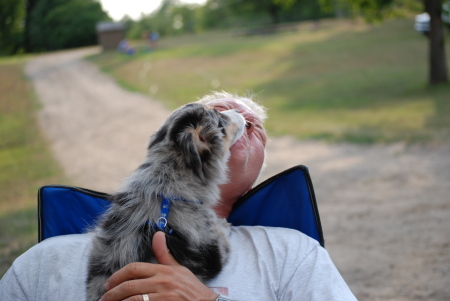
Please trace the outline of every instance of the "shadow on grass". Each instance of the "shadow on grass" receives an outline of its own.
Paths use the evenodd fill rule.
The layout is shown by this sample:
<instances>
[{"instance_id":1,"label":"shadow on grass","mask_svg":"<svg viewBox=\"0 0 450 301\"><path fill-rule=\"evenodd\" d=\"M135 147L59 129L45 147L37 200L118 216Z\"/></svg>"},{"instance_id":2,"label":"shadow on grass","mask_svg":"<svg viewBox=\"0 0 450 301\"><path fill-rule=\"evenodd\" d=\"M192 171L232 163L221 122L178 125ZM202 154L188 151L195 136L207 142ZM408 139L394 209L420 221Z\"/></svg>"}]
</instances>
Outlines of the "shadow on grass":
<instances>
[{"instance_id":1,"label":"shadow on grass","mask_svg":"<svg viewBox=\"0 0 450 301\"><path fill-rule=\"evenodd\" d=\"M282 123L269 123L273 134L291 133L300 138L322 139L332 141L348 141L358 143L369 143L398 141L421 142L432 139L437 132L445 132L447 139L450 126L449 116L450 112L450 91L448 86L437 89L426 88L427 72L427 41L411 29L409 22L401 20L387 22L379 26L368 27L364 32L343 32L314 43L298 43L284 56L279 58L272 67L286 66L286 68L270 81L261 83L255 90L264 91L265 103Z\"/></svg>"},{"instance_id":2,"label":"shadow on grass","mask_svg":"<svg viewBox=\"0 0 450 301\"><path fill-rule=\"evenodd\" d=\"M433 87L429 87L426 92L432 97L435 107L434 114L428 118L426 125L428 128L434 132L437 139L442 140L449 141L450 139L450 84L445 85L441 85Z\"/></svg>"}]
</instances>

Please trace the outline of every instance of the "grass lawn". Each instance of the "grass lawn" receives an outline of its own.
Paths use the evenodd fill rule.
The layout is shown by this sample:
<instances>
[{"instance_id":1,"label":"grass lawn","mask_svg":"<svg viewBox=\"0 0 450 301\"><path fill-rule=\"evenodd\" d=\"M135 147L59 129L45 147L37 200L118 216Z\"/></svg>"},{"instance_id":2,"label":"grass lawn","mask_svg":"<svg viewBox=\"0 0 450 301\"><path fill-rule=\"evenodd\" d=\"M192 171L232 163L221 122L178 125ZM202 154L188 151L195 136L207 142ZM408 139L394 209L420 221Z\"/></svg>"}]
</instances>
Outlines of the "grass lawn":
<instances>
[{"instance_id":1,"label":"grass lawn","mask_svg":"<svg viewBox=\"0 0 450 301\"><path fill-rule=\"evenodd\" d=\"M401 141L413 142L450 140L450 85L427 88L427 39L414 31L412 20L395 20L372 26L362 22L340 21L324 21L313 31L307 23L300 25L298 31L273 35L244 37L234 36L228 31L166 39L162 40L158 49L152 52L141 51L137 56L126 56L113 52L105 53L89 58L126 88L142 92L162 101L171 109L194 100L212 90L222 90L239 93L250 91L256 94L269 109L269 119L266 125L270 135L293 135L299 138L309 138L366 143ZM446 47L450 66L450 43L447 37Z\"/></svg>"},{"instance_id":2,"label":"grass lawn","mask_svg":"<svg viewBox=\"0 0 450 301\"><path fill-rule=\"evenodd\" d=\"M33 95L31 84L27 81L23 72L24 58L0 58L0 65L0 188L0 279L10 266L15 258L37 242L37 190L39 186L59 181L62 174L58 166L53 160L47 147L46 142L38 128L35 114L38 108Z\"/></svg>"}]
</instances>

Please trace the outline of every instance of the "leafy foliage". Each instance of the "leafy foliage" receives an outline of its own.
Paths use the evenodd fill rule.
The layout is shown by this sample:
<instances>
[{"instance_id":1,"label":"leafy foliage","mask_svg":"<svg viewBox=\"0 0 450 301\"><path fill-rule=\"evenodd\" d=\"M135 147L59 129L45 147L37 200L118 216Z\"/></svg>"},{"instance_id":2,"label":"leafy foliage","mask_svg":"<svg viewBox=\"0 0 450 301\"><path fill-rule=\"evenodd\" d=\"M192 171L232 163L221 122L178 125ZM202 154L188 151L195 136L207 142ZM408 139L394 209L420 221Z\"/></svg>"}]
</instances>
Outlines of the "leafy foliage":
<instances>
[{"instance_id":1,"label":"leafy foliage","mask_svg":"<svg viewBox=\"0 0 450 301\"><path fill-rule=\"evenodd\" d=\"M108 17L98 2L91 0L42 0L37 2L31 13L29 26L30 32L29 36L31 47L34 51L47 50L52 50L91 45L96 43L96 31L95 26L98 21L107 20Z\"/></svg>"},{"instance_id":2,"label":"leafy foliage","mask_svg":"<svg viewBox=\"0 0 450 301\"><path fill-rule=\"evenodd\" d=\"M0 0L0 55L8 54L17 52L21 49L21 45L23 40L23 22L25 14L25 0Z\"/></svg>"},{"instance_id":3,"label":"leafy foliage","mask_svg":"<svg viewBox=\"0 0 450 301\"><path fill-rule=\"evenodd\" d=\"M96 0L0 0L0 55L8 55L25 51L29 52L61 49L73 47L77 47L95 44L97 42L95 25L98 21L110 19L103 10L100 3Z\"/></svg>"},{"instance_id":4,"label":"leafy foliage","mask_svg":"<svg viewBox=\"0 0 450 301\"><path fill-rule=\"evenodd\" d=\"M302 20L315 19L332 16L333 12L325 12L320 6L318 0L208 0L203 6L185 4L181 4L177 1L173 0L165 0L157 11L147 16L143 16L139 21L126 20L128 27L127 36L132 39L140 38L143 32L148 31L157 31L163 36L172 36L187 33L193 33L215 29L270 26L272 24L287 22L293 22Z\"/></svg>"},{"instance_id":5,"label":"leafy foliage","mask_svg":"<svg viewBox=\"0 0 450 301\"><path fill-rule=\"evenodd\" d=\"M210 0L204 5L202 15L204 19L204 24L213 27L219 28L224 22L238 26L247 26L279 23L322 18L332 16L332 11L326 12L321 8L318 1L314 0L247 0L243 1L235 0Z\"/></svg>"},{"instance_id":6,"label":"leafy foliage","mask_svg":"<svg viewBox=\"0 0 450 301\"><path fill-rule=\"evenodd\" d=\"M195 33L198 29L198 6L192 5L180 5L177 1L169 0L165 0L157 11L147 16L143 16L140 20L136 21L125 19L128 29L128 37L132 39L139 39L144 32L150 32L155 31L164 36L174 36L186 33Z\"/></svg>"}]
</instances>

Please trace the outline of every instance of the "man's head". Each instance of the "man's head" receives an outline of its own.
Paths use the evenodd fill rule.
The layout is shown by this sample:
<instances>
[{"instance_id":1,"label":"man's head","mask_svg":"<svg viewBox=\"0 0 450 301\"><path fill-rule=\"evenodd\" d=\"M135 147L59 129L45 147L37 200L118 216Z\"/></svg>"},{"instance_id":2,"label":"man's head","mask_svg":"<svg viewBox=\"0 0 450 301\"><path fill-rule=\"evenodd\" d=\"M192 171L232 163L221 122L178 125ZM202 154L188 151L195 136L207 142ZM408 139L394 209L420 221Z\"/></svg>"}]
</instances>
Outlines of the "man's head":
<instances>
[{"instance_id":1,"label":"man's head","mask_svg":"<svg viewBox=\"0 0 450 301\"><path fill-rule=\"evenodd\" d=\"M246 130L244 134L230 149L230 158L228 162L229 172L229 183L225 184L221 186L222 195L221 196L222 202L230 202L224 205L232 205L236 200L250 189L261 174L265 159L265 148L267 137L265 130L263 126L263 122L266 118L266 113L265 108L257 104L249 98L236 96L225 92L215 92L204 97L197 102L211 106L220 111L234 109L239 111L246 120Z\"/></svg>"}]
</instances>

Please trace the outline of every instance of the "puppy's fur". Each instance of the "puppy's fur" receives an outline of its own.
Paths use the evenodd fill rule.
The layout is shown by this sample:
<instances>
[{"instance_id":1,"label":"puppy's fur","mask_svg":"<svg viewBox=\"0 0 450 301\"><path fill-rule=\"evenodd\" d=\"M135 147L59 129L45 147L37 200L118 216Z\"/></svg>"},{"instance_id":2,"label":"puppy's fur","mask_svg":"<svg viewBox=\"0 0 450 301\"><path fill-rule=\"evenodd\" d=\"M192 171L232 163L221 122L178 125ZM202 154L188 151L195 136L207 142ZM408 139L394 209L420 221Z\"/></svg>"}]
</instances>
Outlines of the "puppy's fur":
<instances>
[{"instance_id":1,"label":"puppy's fur","mask_svg":"<svg viewBox=\"0 0 450 301\"><path fill-rule=\"evenodd\" d=\"M160 217L162 195L172 201L167 221L167 229L174 229L172 234L166 233L167 245L171 253L178 262L188 268L202 281L208 281L218 274L226 261L229 251L228 243L222 222L216 216L212 208L219 200L220 192L218 186L227 182L227 161L230 155L229 148L243 133L245 126L245 120L237 111L231 110L222 113L197 103L191 103L174 111L164 124L150 140L146 160L127 180L122 190L111 197L112 206L101 218L93 232L93 245L89 260L87 287L87 300L99 300L104 293L103 286L108 278L116 271L132 262L147 262L156 263L151 245L153 235L157 230L155 225Z\"/></svg>"}]
</instances>

